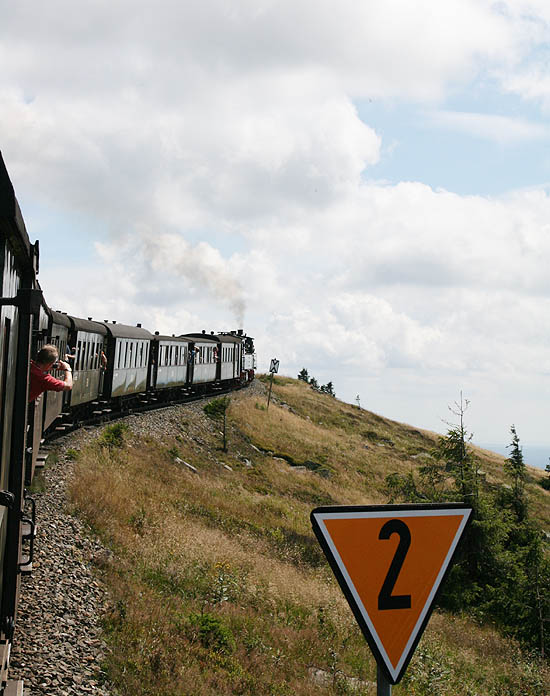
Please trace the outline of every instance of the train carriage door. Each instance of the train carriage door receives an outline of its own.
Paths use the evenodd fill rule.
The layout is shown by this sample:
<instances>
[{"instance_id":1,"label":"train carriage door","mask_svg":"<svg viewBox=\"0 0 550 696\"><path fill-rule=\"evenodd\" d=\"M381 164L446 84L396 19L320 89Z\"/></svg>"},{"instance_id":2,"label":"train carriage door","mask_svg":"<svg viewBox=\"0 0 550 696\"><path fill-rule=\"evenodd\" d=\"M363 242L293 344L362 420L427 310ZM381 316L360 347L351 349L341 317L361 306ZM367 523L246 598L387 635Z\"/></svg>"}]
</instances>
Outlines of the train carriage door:
<instances>
[{"instance_id":1,"label":"train carriage door","mask_svg":"<svg viewBox=\"0 0 550 696\"><path fill-rule=\"evenodd\" d=\"M1 389L0 416L0 424L6 424L5 416L7 409L7 402L8 392L7 385L11 327L11 319L5 318L2 340L2 348L0 370ZM1 462L8 462L9 441L10 433L4 432L3 428L0 432L0 452ZM4 470L0 471L0 486L3 490L7 488L7 466ZM8 419L10 423L12 419Z\"/></svg>"},{"instance_id":2,"label":"train carriage door","mask_svg":"<svg viewBox=\"0 0 550 696\"><path fill-rule=\"evenodd\" d=\"M153 341L151 344L151 359L150 384L151 388L155 389L157 382L157 378L160 355L159 345L158 341Z\"/></svg>"}]
</instances>

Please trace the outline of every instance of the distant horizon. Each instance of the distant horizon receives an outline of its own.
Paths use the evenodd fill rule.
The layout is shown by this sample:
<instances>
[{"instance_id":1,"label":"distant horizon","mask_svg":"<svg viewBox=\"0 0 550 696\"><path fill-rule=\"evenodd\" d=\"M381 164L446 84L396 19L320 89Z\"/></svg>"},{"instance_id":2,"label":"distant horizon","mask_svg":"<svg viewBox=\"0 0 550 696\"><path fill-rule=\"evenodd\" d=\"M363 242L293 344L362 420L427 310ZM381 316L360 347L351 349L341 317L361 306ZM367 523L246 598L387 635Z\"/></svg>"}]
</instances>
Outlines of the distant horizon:
<instances>
[{"instance_id":1,"label":"distant horizon","mask_svg":"<svg viewBox=\"0 0 550 696\"><path fill-rule=\"evenodd\" d=\"M550 455L550 445L536 444L529 444L525 445L520 442L520 447L522 451L525 463L530 466L544 470L549 459ZM506 445L502 445L497 443L492 443L472 442L477 446L497 453L506 456L510 455Z\"/></svg>"}]
</instances>

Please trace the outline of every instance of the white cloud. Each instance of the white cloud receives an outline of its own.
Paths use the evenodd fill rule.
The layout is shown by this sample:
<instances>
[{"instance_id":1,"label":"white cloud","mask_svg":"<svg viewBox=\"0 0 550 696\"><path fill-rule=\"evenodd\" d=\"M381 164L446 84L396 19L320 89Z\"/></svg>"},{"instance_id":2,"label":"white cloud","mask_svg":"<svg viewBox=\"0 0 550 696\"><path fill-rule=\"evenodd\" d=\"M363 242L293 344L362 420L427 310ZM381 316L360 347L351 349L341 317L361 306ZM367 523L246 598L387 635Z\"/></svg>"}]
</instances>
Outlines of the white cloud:
<instances>
[{"instance_id":1,"label":"white cloud","mask_svg":"<svg viewBox=\"0 0 550 696\"><path fill-rule=\"evenodd\" d=\"M523 119L493 114L473 113L450 111L437 111L427 115L428 120L437 127L463 132L479 138L491 140L504 145L517 145L527 141L546 139L550 138L550 130L545 126L538 123L529 122Z\"/></svg>"}]
</instances>

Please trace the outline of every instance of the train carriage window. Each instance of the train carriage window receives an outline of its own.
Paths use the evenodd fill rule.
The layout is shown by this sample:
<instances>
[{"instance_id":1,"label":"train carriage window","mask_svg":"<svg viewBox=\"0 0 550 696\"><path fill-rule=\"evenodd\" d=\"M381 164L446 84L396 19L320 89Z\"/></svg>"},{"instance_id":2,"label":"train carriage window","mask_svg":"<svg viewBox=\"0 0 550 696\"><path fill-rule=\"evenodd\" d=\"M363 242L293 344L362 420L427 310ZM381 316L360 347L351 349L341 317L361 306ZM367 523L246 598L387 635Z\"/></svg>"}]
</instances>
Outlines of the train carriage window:
<instances>
[{"instance_id":1,"label":"train carriage window","mask_svg":"<svg viewBox=\"0 0 550 696\"><path fill-rule=\"evenodd\" d=\"M128 355L128 365L127 365L130 369L133 365L133 350L134 346L132 341L127 342L129 346Z\"/></svg>"},{"instance_id":2,"label":"train carriage window","mask_svg":"<svg viewBox=\"0 0 550 696\"><path fill-rule=\"evenodd\" d=\"M145 345L145 351L144 364L147 365L148 363L149 344L147 342Z\"/></svg>"},{"instance_id":3,"label":"train carriage window","mask_svg":"<svg viewBox=\"0 0 550 696\"><path fill-rule=\"evenodd\" d=\"M120 360L121 346L120 342L117 342L116 346L115 361L115 369L119 370L120 366Z\"/></svg>"},{"instance_id":4,"label":"train carriage window","mask_svg":"<svg viewBox=\"0 0 550 696\"><path fill-rule=\"evenodd\" d=\"M139 366L140 368L144 366L143 364L144 348L144 342L142 341L140 341L140 345L139 362Z\"/></svg>"},{"instance_id":5,"label":"train carriage window","mask_svg":"<svg viewBox=\"0 0 550 696\"><path fill-rule=\"evenodd\" d=\"M82 342L80 339L77 343L77 370L80 370L82 365Z\"/></svg>"}]
</instances>

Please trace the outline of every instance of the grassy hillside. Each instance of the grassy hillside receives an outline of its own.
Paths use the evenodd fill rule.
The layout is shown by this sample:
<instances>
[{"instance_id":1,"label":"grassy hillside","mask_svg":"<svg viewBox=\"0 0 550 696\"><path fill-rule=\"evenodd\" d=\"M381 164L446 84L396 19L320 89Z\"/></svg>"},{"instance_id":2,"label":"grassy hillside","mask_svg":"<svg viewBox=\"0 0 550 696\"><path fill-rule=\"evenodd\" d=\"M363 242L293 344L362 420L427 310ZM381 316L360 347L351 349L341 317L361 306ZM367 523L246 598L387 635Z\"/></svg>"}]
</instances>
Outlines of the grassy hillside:
<instances>
[{"instance_id":1,"label":"grassy hillside","mask_svg":"<svg viewBox=\"0 0 550 696\"><path fill-rule=\"evenodd\" d=\"M103 538L113 554L98 568L111 588L113 602L104 624L111 651L107 670L123 695L244 694L375 694L376 666L311 532L308 513L319 504L387 503L386 474L414 470L435 444L436 435L389 420L312 391L305 383L279 377L273 387L274 400L267 412L260 384L233 397L228 415L229 452L221 452L220 424L206 417L199 405L172 408L155 415L155 427L143 415L131 419L128 429L115 423L97 441L69 454L78 459L72 493L74 507ZM461 696L526 696L550 692L550 670L533 655L524 654L517 643L467 619L435 612L402 683L392 689L396 696L430 694ZM538 474L532 471L529 493L536 515L550 528L549 493L533 483ZM502 481L500 456L481 452L488 481Z\"/></svg>"}]
</instances>

